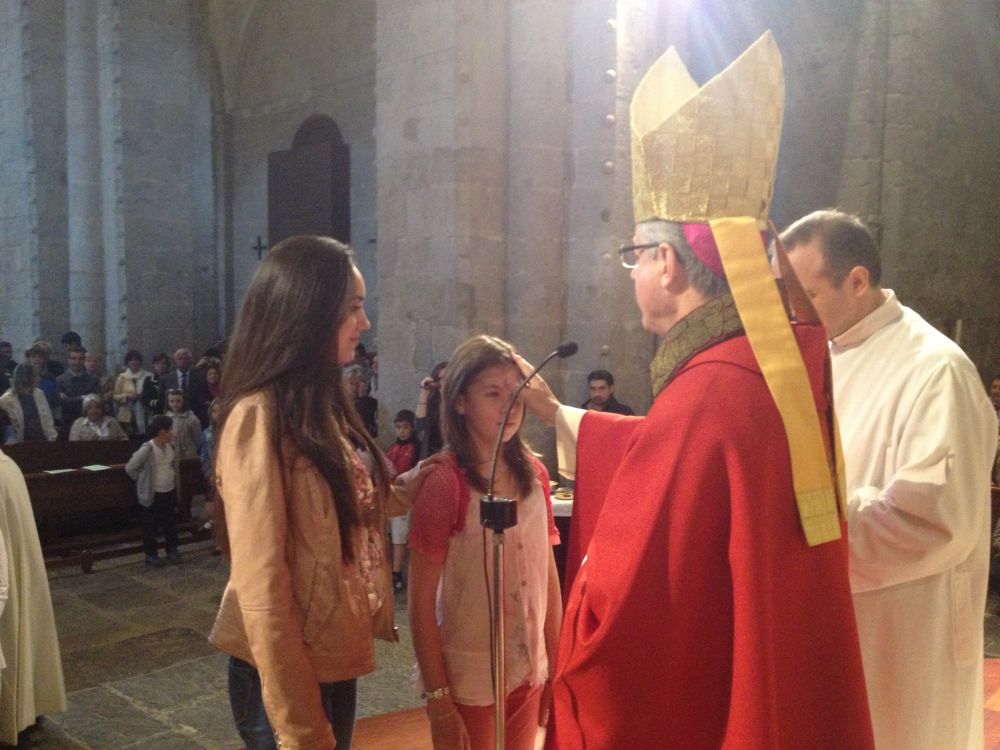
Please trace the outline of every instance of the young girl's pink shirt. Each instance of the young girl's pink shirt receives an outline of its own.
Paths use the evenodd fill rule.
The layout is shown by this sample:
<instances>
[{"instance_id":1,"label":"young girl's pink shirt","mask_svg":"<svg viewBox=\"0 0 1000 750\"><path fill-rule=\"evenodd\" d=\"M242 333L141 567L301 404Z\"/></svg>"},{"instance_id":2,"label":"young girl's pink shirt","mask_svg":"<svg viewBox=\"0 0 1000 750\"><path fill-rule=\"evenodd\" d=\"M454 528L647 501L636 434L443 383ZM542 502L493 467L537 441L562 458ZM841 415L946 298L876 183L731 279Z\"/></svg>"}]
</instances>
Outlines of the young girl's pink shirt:
<instances>
[{"instance_id":1,"label":"young girl's pink shirt","mask_svg":"<svg viewBox=\"0 0 1000 750\"><path fill-rule=\"evenodd\" d=\"M493 703L491 672L489 613L483 558L484 545L492 592L492 541L483 542L484 531L479 520L479 492L470 488L462 470L453 465L441 464L424 481L414 502L409 541L410 548L444 565L437 600L437 615L449 684L456 702L468 705L489 705ZM529 495L518 499L518 524L505 532L506 614L506 657L508 693L523 685L543 685L549 673L544 633L548 599L550 545L560 543L553 518L547 470L535 460L536 480Z\"/></svg>"}]
</instances>

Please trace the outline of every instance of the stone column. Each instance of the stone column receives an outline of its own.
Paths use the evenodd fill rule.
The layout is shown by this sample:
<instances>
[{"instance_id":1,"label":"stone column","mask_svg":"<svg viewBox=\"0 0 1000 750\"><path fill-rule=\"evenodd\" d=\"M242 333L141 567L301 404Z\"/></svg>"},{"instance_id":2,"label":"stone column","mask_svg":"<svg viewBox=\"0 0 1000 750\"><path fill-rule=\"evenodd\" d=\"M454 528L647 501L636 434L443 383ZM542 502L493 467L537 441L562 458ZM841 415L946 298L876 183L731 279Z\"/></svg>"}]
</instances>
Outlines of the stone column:
<instances>
[{"instance_id":1,"label":"stone column","mask_svg":"<svg viewBox=\"0 0 1000 750\"><path fill-rule=\"evenodd\" d=\"M569 76L567 28L571 3L561 0L518 0L510 5L509 103L506 234L508 270L506 290L507 336L530 361L538 362L566 338L564 269L566 246L566 225L567 113ZM533 448L554 457L554 435L549 428L540 429L537 422L529 421L525 434ZM560 362L552 362L543 374L557 391L561 391Z\"/></svg>"},{"instance_id":2,"label":"stone column","mask_svg":"<svg viewBox=\"0 0 1000 750\"><path fill-rule=\"evenodd\" d=\"M3 272L0 276L0 338L11 341L15 348L15 358L21 360L21 353L37 330L37 288L34 282L37 253L37 238L31 231L36 222L33 199L35 166L32 151L23 147L29 140L29 119L25 114L30 96L31 79L28 74L27 39L27 9L23 3L0 3L0 100L5 104L0 109L0 167L0 256L3 260Z\"/></svg>"},{"instance_id":3,"label":"stone column","mask_svg":"<svg viewBox=\"0 0 1000 750\"><path fill-rule=\"evenodd\" d=\"M616 377L616 391L622 401L639 410L649 406L648 365L654 349L654 338L642 330L629 275L621 266L615 249L632 236L630 141L628 115L632 91L653 57L650 39L655 33L655 12L643 9L646 3L590 0L573 3L570 27L571 82L569 110L570 158L567 215L567 248L564 270L567 293L566 312L566 336L578 340L581 352L566 365L566 401L581 403L586 393L586 374L593 369L609 369Z\"/></svg>"},{"instance_id":4,"label":"stone column","mask_svg":"<svg viewBox=\"0 0 1000 750\"><path fill-rule=\"evenodd\" d=\"M66 148L65 16L63 0L40 0L27 5L29 17L30 98L28 102L31 124L30 139L27 144L34 152L34 201L37 220L32 232L37 242L36 270L38 335L48 339L57 350L60 335L67 330L69 324L67 242L67 194L65 180Z\"/></svg>"},{"instance_id":5,"label":"stone column","mask_svg":"<svg viewBox=\"0 0 1000 750\"><path fill-rule=\"evenodd\" d=\"M121 198L123 149L121 104L121 57L120 8L117 0L99 0L97 24L99 71L99 122L102 238L104 286L105 365L111 372L115 366L124 366L123 358L128 348L128 312L125 273L125 247Z\"/></svg>"},{"instance_id":6,"label":"stone column","mask_svg":"<svg viewBox=\"0 0 1000 750\"><path fill-rule=\"evenodd\" d=\"M70 327L79 333L88 349L106 351L104 336L104 277L102 232L100 148L97 29L97 5L66 0L66 168L68 223L69 307Z\"/></svg>"},{"instance_id":7,"label":"stone column","mask_svg":"<svg viewBox=\"0 0 1000 750\"><path fill-rule=\"evenodd\" d=\"M538 361L550 352L565 334L563 313L565 301L563 278L566 220L565 214L567 153L568 56L566 32L570 3L561 1L517 0L510 5L509 107L506 220L508 272L506 303L508 312L507 335L529 359Z\"/></svg>"},{"instance_id":8,"label":"stone column","mask_svg":"<svg viewBox=\"0 0 1000 750\"><path fill-rule=\"evenodd\" d=\"M881 192L883 283L898 292L900 299L949 335L955 335L961 321L961 344L988 380L995 374L1000 358L1000 311L996 197L1000 194L1000 142L996 135L996 115L1000 102L1000 84L992 74L1000 65L996 11L974 3L962 12L924 0L907 0L890 4L887 23L885 115L881 154Z\"/></svg>"},{"instance_id":9,"label":"stone column","mask_svg":"<svg viewBox=\"0 0 1000 750\"><path fill-rule=\"evenodd\" d=\"M381 324L378 341L381 374L379 398L389 410L414 406L418 382L434 362L448 357L456 345L473 333L505 334L504 288L507 271L504 225L506 216L507 62L508 4L467 0L379 0L376 11L376 165L378 185L378 313Z\"/></svg>"},{"instance_id":10,"label":"stone column","mask_svg":"<svg viewBox=\"0 0 1000 750\"><path fill-rule=\"evenodd\" d=\"M0 255L3 259L4 278L2 323L7 332L0 334L11 339L19 350L38 336L57 340L68 324L66 244L65 107L64 9L62 0L6 3L0 16L0 64L3 73L0 91L3 95L0 160Z\"/></svg>"},{"instance_id":11,"label":"stone column","mask_svg":"<svg viewBox=\"0 0 1000 750\"><path fill-rule=\"evenodd\" d=\"M187 346L198 352L219 338L215 297L214 215L211 210L212 190L211 149L206 145L211 136L211 113L207 98L207 71L199 63L194 30L196 3L164 3L152 0L100 0L98 8L99 103L102 194L105 256L106 336L116 364L128 348L139 349L149 358L152 353Z\"/></svg>"}]
</instances>

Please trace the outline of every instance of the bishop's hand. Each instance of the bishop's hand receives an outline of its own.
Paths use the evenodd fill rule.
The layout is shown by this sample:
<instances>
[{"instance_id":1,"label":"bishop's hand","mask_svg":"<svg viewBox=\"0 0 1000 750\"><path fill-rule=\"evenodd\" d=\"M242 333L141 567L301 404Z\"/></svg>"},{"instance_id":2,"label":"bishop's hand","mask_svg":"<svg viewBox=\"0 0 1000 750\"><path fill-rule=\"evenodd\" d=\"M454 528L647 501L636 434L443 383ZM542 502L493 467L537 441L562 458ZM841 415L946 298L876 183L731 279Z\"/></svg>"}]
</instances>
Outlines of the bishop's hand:
<instances>
[{"instance_id":1,"label":"bishop's hand","mask_svg":"<svg viewBox=\"0 0 1000 750\"><path fill-rule=\"evenodd\" d=\"M561 404L555 396L545 380L537 373L520 395L527 409L547 425L554 426L556 413ZM533 366L520 355L515 353L515 360L522 373L526 377L532 372Z\"/></svg>"}]
</instances>

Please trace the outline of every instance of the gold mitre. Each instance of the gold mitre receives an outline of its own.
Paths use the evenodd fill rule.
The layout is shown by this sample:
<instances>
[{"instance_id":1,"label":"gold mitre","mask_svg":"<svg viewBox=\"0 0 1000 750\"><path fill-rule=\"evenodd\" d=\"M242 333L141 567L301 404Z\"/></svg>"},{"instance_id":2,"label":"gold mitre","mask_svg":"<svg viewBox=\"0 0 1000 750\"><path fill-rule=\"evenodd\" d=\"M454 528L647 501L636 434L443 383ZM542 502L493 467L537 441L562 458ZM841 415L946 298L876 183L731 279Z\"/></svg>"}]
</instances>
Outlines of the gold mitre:
<instances>
[{"instance_id":1,"label":"gold mitre","mask_svg":"<svg viewBox=\"0 0 1000 750\"><path fill-rule=\"evenodd\" d=\"M703 223L716 218L747 216L756 218L763 229L768 217L778 153L784 104L783 70L780 52L771 32L767 31L736 60L699 90L672 46L650 69L637 86L631 105L631 130L634 216L637 223L654 217L671 221Z\"/></svg>"}]
</instances>

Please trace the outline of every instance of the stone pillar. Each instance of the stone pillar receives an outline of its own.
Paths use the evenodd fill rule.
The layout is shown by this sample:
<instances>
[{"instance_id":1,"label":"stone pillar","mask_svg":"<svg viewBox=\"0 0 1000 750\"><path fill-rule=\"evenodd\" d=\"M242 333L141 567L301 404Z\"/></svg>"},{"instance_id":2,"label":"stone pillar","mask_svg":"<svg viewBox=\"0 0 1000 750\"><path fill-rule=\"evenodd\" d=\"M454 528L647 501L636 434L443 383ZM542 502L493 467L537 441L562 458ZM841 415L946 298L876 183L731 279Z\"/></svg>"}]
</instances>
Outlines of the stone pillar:
<instances>
[{"instance_id":1,"label":"stone pillar","mask_svg":"<svg viewBox=\"0 0 1000 750\"><path fill-rule=\"evenodd\" d=\"M102 352L106 350L104 322L104 273L103 258L99 108L97 30L97 5L66 0L66 168L68 224L69 308L70 327L80 334L85 345L90 349Z\"/></svg>"},{"instance_id":2,"label":"stone pillar","mask_svg":"<svg viewBox=\"0 0 1000 750\"><path fill-rule=\"evenodd\" d=\"M886 43L887 76L882 155L881 211L883 218L882 244L885 284L897 290L903 303L913 307L950 336L955 334L962 320L960 342L988 382L1000 363L1000 311L996 197L1000 194L1000 143L996 136L996 114L1000 101L1000 85L990 73L1000 67L1000 48L996 43L996 14L975 3L959 14L953 8L925 0L906 0L889 5Z\"/></svg>"},{"instance_id":3,"label":"stone pillar","mask_svg":"<svg viewBox=\"0 0 1000 750\"><path fill-rule=\"evenodd\" d=\"M103 248L105 365L111 372L115 366L124 367L123 357L128 349L128 313L125 272L125 247L121 196L123 151L121 103L121 57L120 8L117 0L99 0L97 24L99 70L99 124L102 244Z\"/></svg>"},{"instance_id":4,"label":"stone pillar","mask_svg":"<svg viewBox=\"0 0 1000 750\"><path fill-rule=\"evenodd\" d=\"M654 350L654 338L642 330L629 273L622 268L615 249L632 236L630 141L628 114L632 90L653 58L649 38L656 32L645 3L588 0L573 3L569 29L571 81L569 114L570 156L567 219L567 249L564 270L567 293L566 312L566 336L578 340L581 352L567 363L565 390L566 402L581 403L587 394L586 374L593 369L608 369L615 374L617 395L639 411L649 406L648 365Z\"/></svg>"},{"instance_id":5,"label":"stone pillar","mask_svg":"<svg viewBox=\"0 0 1000 750\"><path fill-rule=\"evenodd\" d=\"M567 28L571 3L561 0L518 0L510 5L509 105L506 230L508 271L506 288L507 336L530 361L539 362L567 336L565 329L565 288L567 130L566 125L569 81ZM530 420L525 434L535 449L554 457L554 439L551 429L541 429ZM557 390L561 388L560 362L552 362L543 374Z\"/></svg>"},{"instance_id":6,"label":"stone pillar","mask_svg":"<svg viewBox=\"0 0 1000 750\"><path fill-rule=\"evenodd\" d=\"M859 215L877 235L881 235L882 217L883 157L888 95L890 37L889 32L890 7L880 2L866 2L863 7L855 36L856 46L850 62L854 72L850 81L844 81L839 97L846 100L847 128L842 147L836 205L842 209Z\"/></svg>"},{"instance_id":7,"label":"stone pillar","mask_svg":"<svg viewBox=\"0 0 1000 750\"><path fill-rule=\"evenodd\" d=\"M221 100L222 88L207 29L207 3L193 1L190 5L191 52L188 126L192 145L189 155L191 162L190 200L191 252L193 256L193 291L194 317L190 343L196 354L221 338L224 316L219 301L225 298L218 280L225 276L225 268L217 250L216 215L221 212L216 205L214 150L213 140L216 135L213 95Z\"/></svg>"},{"instance_id":8,"label":"stone pillar","mask_svg":"<svg viewBox=\"0 0 1000 750\"><path fill-rule=\"evenodd\" d=\"M213 195L210 147L211 113L207 98L207 71L199 63L194 28L195 4L186 2L163 3L156 0L100 0L99 11L100 104L99 109L104 235L107 340L116 364L129 347L142 351L148 360L152 353L188 346L197 352L219 338L215 289L214 215L208 206Z\"/></svg>"},{"instance_id":9,"label":"stone pillar","mask_svg":"<svg viewBox=\"0 0 1000 750\"><path fill-rule=\"evenodd\" d=\"M27 4L29 19L30 98L27 102L31 121L30 138L27 145L34 151L34 200L37 223L31 230L37 241L35 280L38 289L37 306L37 335L49 340L58 351L59 339L69 325L67 242L66 138L65 23L63 0L39 0Z\"/></svg>"},{"instance_id":10,"label":"stone pillar","mask_svg":"<svg viewBox=\"0 0 1000 750\"><path fill-rule=\"evenodd\" d=\"M37 337L57 340L68 324L66 244L64 15L62 0L38 0L34 2L5 3L0 15L0 92L3 96L0 160L0 255L5 265L0 320L6 332L0 333L21 349Z\"/></svg>"},{"instance_id":11,"label":"stone pillar","mask_svg":"<svg viewBox=\"0 0 1000 750\"><path fill-rule=\"evenodd\" d=\"M20 354L37 331L37 288L34 281L37 265L37 237L32 231L37 222L34 203L35 163L33 151L23 147L29 141L30 119L25 115L30 97L31 78L29 74L27 10L24 3L0 3L0 100L5 104L0 109L0 182L0 256L3 260L3 272L0 276L0 339L9 340L15 345L15 359L21 360Z\"/></svg>"},{"instance_id":12,"label":"stone pillar","mask_svg":"<svg viewBox=\"0 0 1000 750\"><path fill-rule=\"evenodd\" d=\"M473 333L505 334L505 282L507 267L504 227L506 217L507 73L508 4L467 0L433 0L416 4L406 0L379 0L376 10L376 147L378 243L378 295L380 374L379 398L388 411L415 405L418 382L434 362L448 357L456 345Z\"/></svg>"}]
</instances>

